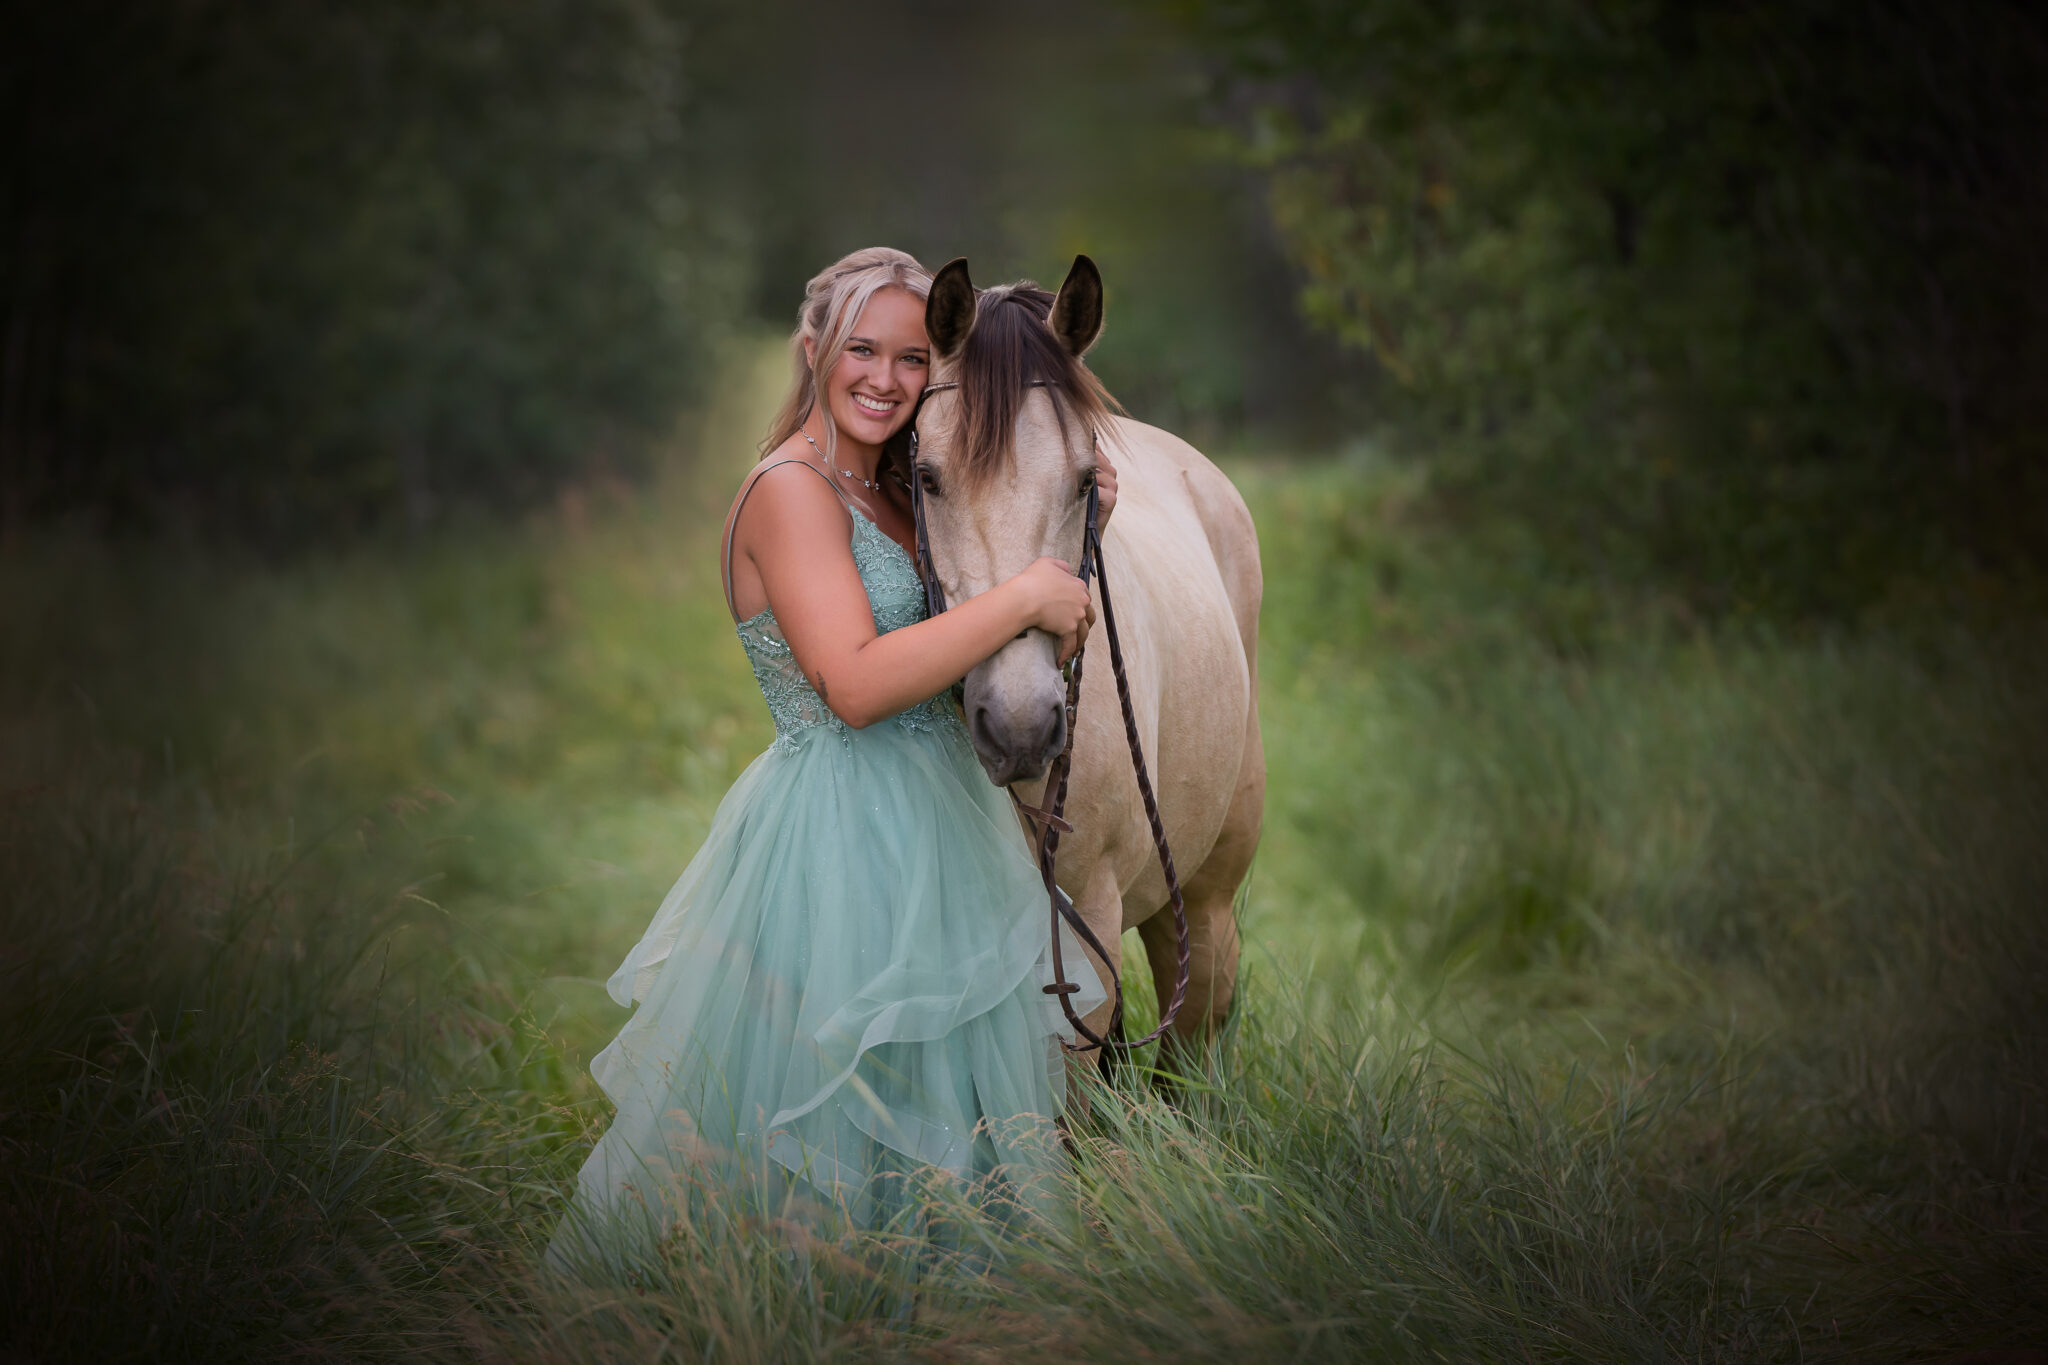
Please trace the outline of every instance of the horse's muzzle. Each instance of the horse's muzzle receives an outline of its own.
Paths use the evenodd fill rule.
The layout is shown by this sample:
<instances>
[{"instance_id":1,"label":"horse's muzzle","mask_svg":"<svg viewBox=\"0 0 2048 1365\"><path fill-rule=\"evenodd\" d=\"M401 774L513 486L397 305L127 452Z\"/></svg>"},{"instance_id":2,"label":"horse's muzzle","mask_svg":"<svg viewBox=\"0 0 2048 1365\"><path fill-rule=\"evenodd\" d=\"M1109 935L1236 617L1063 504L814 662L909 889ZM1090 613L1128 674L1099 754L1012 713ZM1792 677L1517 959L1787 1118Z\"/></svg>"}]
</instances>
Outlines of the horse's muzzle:
<instances>
[{"instance_id":1,"label":"horse's muzzle","mask_svg":"<svg viewBox=\"0 0 2048 1365\"><path fill-rule=\"evenodd\" d=\"M970 698L968 709L969 734L978 757L991 782L998 786L1041 778L1066 742L1064 708L1058 701L1043 707L1031 707L1000 716Z\"/></svg>"},{"instance_id":2,"label":"horse's muzzle","mask_svg":"<svg viewBox=\"0 0 2048 1365\"><path fill-rule=\"evenodd\" d=\"M962 708L973 747L991 782L1000 787L1042 777L1067 742L1064 681L1053 660L1055 642L1041 632L1030 631L1002 648L966 675Z\"/></svg>"}]
</instances>

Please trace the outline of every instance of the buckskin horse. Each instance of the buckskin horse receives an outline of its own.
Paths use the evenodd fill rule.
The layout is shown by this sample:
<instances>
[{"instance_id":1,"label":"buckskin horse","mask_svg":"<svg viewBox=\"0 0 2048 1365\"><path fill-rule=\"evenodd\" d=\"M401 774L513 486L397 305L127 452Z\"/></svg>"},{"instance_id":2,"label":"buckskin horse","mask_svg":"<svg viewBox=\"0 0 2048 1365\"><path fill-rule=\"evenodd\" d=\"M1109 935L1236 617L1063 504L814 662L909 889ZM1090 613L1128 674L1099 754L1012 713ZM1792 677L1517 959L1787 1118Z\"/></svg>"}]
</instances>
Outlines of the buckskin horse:
<instances>
[{"instance_id":1,"label":"buckskin horse","mask_svg":"<svg viewBox=\"0 0 2048 1365\"><path fill-rule=\"evenodd\" d=\"M1103 286L1095 265L1082 255L1055 296L1026 281L977 292L961 259L935 276L925 317L935 365L910 435L920 555L934 609L989 589L1045 554L1101 569L1092 587L1099 622L1112 619L1122 639L1115 672L1097 662L1081 673L1075 712L1049 635L1027 631L966 675L962 706L973 744L991 781L1010 788L1040 838L1048 879L1067 891L1094 944L1087 952L1112 1000L1082 1019L1084 1034L1124 1048L1116 1011L1123 930L1137 927L1167 1016L1170 984L1185 980L1185 1004L1171 1021L1169 1040L1184 1046L1209 1036L1231 1009L1240 949L1233 905L1258 843L1266 772L1256 704L1256 639L1262 581L1255 527L1241 497L1219 468L1181 438L1123 416L1082 359L1103 330ZM1118 471L1117 511L1092 557L1097 452L1108 449ZM1170 913L1175 866L1185 907L1184 938ZM1097 624L1086 654L1099 655L1103 624Z\"/></svg>"}]
</instances>

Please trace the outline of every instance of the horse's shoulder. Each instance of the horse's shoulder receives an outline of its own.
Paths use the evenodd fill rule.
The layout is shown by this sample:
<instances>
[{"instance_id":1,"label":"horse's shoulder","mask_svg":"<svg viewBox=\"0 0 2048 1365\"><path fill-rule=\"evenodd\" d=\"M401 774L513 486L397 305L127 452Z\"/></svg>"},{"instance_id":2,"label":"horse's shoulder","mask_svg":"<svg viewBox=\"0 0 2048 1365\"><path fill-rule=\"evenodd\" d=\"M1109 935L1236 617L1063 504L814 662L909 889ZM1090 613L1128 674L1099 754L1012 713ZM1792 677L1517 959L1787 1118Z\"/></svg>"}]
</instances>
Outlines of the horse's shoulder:
<instances>
[{"instance_id":1,"label":"horse's shoulder","mask_svg":"<svg viewBox=\"0 0 2048 1365\"><path fill-rule=\"evenodd\" d=\"M1163 462L1175 468L1189 470L1203 477L1213 477L1227 483L1227 479L1212 461L1197 448L1178 435L1166 430L1129 419L1121 419L1118 424L1119 443L1126 449L1139 452L1141 458Z\"/></svg>"},{"instance_id":2,"label":"horse's shoulder","mask_svg":"<svg viewBox=\"0 0 2048 1365\"><path fill-rule=\"evenodd\" d=\"M1242 538L1255 548L1255 533L1250 513L1234 483L1218 466L1193 445L1169 431L1126 419L1121 432L1124 448L1147 466L1147 474L1167 476L1159 482L1174 488L1201 521L1213 542L1217 537Z\"/></svg>"}]
</instances>

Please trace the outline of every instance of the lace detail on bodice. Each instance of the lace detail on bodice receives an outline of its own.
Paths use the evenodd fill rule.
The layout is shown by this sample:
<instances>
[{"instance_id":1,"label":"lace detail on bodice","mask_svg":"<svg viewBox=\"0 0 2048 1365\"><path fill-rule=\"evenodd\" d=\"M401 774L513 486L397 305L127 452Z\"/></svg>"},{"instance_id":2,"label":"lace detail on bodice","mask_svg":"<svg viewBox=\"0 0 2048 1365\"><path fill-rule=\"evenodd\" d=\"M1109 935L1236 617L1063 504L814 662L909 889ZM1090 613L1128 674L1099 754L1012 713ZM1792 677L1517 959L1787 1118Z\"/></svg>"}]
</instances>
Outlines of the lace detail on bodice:
<instances>
[{"instance_id":1,"label":"lace detail on bodice","mask_svg":"<svg viewBox=\"0 0 2048 1365\"><path fill-rule=\"evenodd\" d=\"M777 729L776 750L793 749L798 733L820 727L832 728L850 746L851 730L823 702L799 667L770 608L737 624L737 632ZM914 562L902 547L852 507L851 551L868 597L877 633L887 633L926 619L923 589ZM957 718L942 694L897 714L886 723L926 732Z\"/></svg>"}]
</instances>

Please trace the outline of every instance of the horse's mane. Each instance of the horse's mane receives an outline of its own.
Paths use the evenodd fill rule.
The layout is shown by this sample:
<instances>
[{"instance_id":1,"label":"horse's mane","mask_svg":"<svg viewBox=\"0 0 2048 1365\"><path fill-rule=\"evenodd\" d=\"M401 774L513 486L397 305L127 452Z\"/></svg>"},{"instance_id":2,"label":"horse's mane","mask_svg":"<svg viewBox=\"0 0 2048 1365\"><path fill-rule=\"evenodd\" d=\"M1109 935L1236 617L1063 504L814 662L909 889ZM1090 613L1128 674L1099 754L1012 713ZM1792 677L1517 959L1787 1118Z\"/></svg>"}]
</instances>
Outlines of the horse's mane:
<instances>
[{"instance_id":1,"label":"horse's mane","mask_svg":"<svg viewBox=\"0 0 2048 1365\"><path fill-rule=\"evenodd\" d=\"M1013 454L1012 439L1018 415L1032 382L1044 380L1064 431L1072 423L1084 433L1102 432L1111 413L1123 410L1083 361L1067 351L1048 323L1055 296L1029 280L983 290L977 296L976 320L967 337L957 373L961 400L957 471L962 484L973 487L1007 469Z\"/></svg>"}]
</instances>

